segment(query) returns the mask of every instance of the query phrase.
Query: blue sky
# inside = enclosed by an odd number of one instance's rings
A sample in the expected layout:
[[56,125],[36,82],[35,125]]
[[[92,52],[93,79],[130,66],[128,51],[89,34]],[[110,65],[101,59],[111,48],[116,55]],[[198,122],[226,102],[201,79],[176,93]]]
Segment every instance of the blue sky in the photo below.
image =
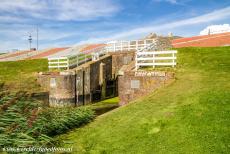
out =
[[52,47],[59,47],[68,46],[85,43],[96,43],[105,42],[113,40],[126,39],[137,39],[141,38],[149,33],[154,32],[165,35],[172,31],[174,35],[187,36],[198,35],[200,31],[209,25],[220,24],[230,24],[230,0],[0,0],[0,52],[9,51],[13,49],[28,49],[29,45],[27,40],[30,32],[34,40],[31,47],[36,47],[36,27],[38,24],[39,30],[39,45],[40,49]]

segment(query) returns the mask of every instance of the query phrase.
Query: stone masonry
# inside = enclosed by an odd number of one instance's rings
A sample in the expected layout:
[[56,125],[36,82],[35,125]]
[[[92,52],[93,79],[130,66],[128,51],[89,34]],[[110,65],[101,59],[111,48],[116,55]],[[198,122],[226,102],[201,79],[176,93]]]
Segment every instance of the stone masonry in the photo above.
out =
[[145,96],[149,94],[160,87],[164,86],[174,81],[174,73],[172,72],[166,72],[160,71],[162,72],[156,71],[129,71],[127,72],[123,72],[125,73],[121,76],[119,76],[118,81],[119,100],[120,100],[119,104],[122,105],[128,104],[129,102],[134,100],[140,97]]
[[[38,81],[43,88],[49,92],[49,102],[50,106],[56,107],[69,106],[78,106],[87,104],[98,99],[103,99],[106,97],[112,97],[110,95],[117,95],[117,73],[119,69],[122,65],[127,64],[133,61],[134,56],[134,52],[115,52],[117,53],[112,53],[101,57],[97,60],[88,62],[74,69],[69,70],[65,71],[59,72],[39,73],[38,77]],[[115,85],[111,85],[112,81]],[[110,83],[110,85],[107,86],[107,83]]]

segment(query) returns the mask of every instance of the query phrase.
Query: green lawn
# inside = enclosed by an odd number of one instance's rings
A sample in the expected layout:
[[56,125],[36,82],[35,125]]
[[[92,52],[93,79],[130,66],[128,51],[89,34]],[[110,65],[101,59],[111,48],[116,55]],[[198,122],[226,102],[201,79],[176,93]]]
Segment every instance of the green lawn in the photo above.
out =
[[39,87],[36,81],[36,76],[37,72],[43,71],[47,71],[48,69],[48,63],[46,59],[40,59],[36,60],[28,60],[16,61],[4,62],[0,62],[0,84],[3,83],[4,83],[6,88],[11,91],[17,91],[21,90],[30,91],[38,91],[39,89]]
[[69,147],[73,146],[75,152],[82,153],[135,153],[177,153],[230,153],[230,47],[221,47],[219,48],[186,48],[178,49],[178,63],[176,71],[176,81],[170,85],[154,92],[150,95],[144,98],[138,100],[126,106],[118,108],[114,110],[96,118],[93,122],[84,127],[76,129],[58,138],[64,142],[61,146]]
[[93,103],[88,105],[87,107],[89,107],[91,109],[95,111],[95,115],[97,115],[97,116],[105,113],[118,107],[119,107],[119,101],[118,97],[114,97],[114,98],[107,99],[102,101]]

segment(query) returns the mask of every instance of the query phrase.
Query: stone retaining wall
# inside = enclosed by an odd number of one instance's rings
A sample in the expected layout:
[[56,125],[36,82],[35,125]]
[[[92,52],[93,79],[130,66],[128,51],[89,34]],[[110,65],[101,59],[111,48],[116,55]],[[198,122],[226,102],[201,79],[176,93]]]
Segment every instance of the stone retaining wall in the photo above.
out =
[[118,71],[120,70],[123,65],[127,65],[131,63],[133,60],[134,62],[135,56],[135,51],[125,51],[127,52],[121,51],[119,52],[118,50],[117,52],[113,52],[109,53],[112,57],[112,73],[115,77],[116,76],[118,75]]
[[118,81],[118,88],[119,94],[118,92],[120,102],[119,103],[120,105],[124,105],[127,104],[132,101],[143,96],[145,96],[149,94],[158,88],[168,84],[174,81],[174,74],[173,72],[169,72],[149,71],[136,71],[138,72],[132,71],[128,71],[130,72],[124,72],[124,74],[123,76],[119,76]]

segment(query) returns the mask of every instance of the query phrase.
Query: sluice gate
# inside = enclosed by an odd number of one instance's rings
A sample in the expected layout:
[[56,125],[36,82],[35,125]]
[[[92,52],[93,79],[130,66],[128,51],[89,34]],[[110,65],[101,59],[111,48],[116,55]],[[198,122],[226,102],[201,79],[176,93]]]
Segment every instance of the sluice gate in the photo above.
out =
[[49,91],[49,105],[53,107],[75,106],[79,106],[88,104],[92,102],[96,102],[110,97],[118,96],[118,70],[124,65],[131,63],[134,59],[134,52],[117,52],[115,53],[111,53],[101,57],[95,61],[90,61],[80,66],[70,70],[62,71],[58,72],[40,73],[38,79],[39,83],[45,88]]

